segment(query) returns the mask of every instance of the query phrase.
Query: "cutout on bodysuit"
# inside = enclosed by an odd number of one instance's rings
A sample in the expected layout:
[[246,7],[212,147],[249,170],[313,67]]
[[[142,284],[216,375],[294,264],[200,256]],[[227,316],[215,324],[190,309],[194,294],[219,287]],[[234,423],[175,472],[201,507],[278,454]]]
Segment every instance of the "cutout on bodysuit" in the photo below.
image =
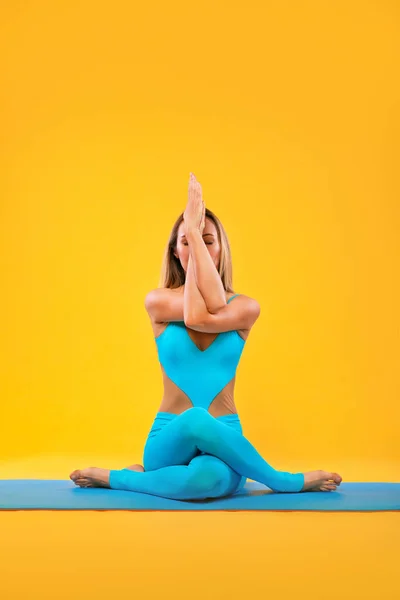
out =
[[[168,381],[168,386],[172,386],[176,388],[180,393],[184,395],[187,402],[187,406],[182,410],[186,410],[195,406],[187,393],[174,382],[166,373],[164,367],[160,365],[164,376]],[[207,409],[209,413],[213,403],[217,402],[217,398],[226,388],[226,387],[230,385],[233,380],[235,380],[236,375],[229,380],[225,386],[213,397]],[[184,404],[180,399],[179,404]]]

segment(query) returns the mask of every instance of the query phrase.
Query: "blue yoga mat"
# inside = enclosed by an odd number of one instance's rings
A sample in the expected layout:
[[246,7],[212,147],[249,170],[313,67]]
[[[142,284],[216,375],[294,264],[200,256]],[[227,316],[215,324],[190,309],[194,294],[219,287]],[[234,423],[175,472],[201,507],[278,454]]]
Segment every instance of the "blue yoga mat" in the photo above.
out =
[[75,510],[222,510],[247,511],[255,510],[338,511],[400,511],[400,483],[364,482],[343,482],[336,491],[326,492],[278,493],[261,484],[250,481],[238,492],[225,498],[190,501],[172,500],[147,494],[104,488],[79,488],[71,480],[8,479],[0,481],[0,510],[42,509]]

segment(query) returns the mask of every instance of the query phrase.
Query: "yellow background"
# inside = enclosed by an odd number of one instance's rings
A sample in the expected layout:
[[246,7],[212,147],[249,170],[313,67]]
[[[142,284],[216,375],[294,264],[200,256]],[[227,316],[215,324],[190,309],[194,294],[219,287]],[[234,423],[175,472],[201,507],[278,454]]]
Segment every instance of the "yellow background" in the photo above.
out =
[[[93,465],[116,469],[141,460],[143,445],[162,396],[161,372],[143,297],[158,284],[162,255],[172,224],[186,205],[189,171],[193,171],[202,185],[205,203],[225,224],[232,249],[235,291],[258,299],[262,313],[250,335],[237,373],[236,402],[246,436],[275,468],[295,471],[322,468],[339,472],[345,481],[400,481],[399,175],[399,6],[397,2],[289,2],[203,3],[59,2],[31,1],[2,3],[0,23],[1,98],[0,127],[0,272],[1,280],[0,477],[54,477],[66,480],[73,469]],[[196,593],[222,599],[263,581],[267,557],[275,556],[268,589],[271,593],[300,592],[349,597],[317,546],[303,549],[281,533],[295,514],[221,515],[221,531],[241,531],[240,552],[229,535],[217,556],[223,573],[242,573],[240,561],[255,531],[269,537],[265,547],[260,539],[237,587],[214,575],[215,596],[199,585]],[[335,515],[336,523],[313,513],[300,515],[299,539],[336,535],[345,521],[366,534],[364,542],[348,531],[346,543],[373,545],[384,532],[375,520],[371,530],[353,521],[366,515]],[[165,516],[171,534],[191,517],[202,534],[188,528],[189,544],[199,542],[204,558],[219,515]],[[2,513],[0,523],[13,541],[3,552],[10,566],[21,551],[17,533],[29,531],[20,514]],[[83,574],[78,589],[64,562],[57,574],[69,581],[63,592],[101,593]],[[370,577],[359,588],[361,598],[374,598],[382,589],[380,578]],[[77,546],[90,515],[68,513]],[[138,530],[130,514],[133,542],[139,555],[151,523]],[[345,565],[342,544],[329,545],[340,571]],[[319,564],[318,590],[307,584],[307,569]],[[111,519],[106,539],[115,524],[126,530],[121,514],[91,515]],[[385,557],[385,582],[395,571],[392,554]],[[373,556],[360,556],[360,572],[373,563]],[[38,515],[23,515],[42,532]],[[18,593],[14,575],[6,600]],[[274,537],[282,543],[282,554],[274,555]],[[304,561],[304,580],[300,578],[299,553]],[[393,532],[398,514],[384,526]],[[282,576],[288,568],[295,576],[293,582]],[[384,598],[395,598],[393,587]]]

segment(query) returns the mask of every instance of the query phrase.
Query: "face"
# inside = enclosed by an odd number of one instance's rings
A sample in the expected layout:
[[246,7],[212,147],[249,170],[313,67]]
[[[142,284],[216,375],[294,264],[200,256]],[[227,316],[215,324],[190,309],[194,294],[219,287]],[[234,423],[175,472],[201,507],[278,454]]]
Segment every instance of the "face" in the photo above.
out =
[[[218,269],[220,257],[220,244],[218,238],[218,232],[212,220],[206,217],[204,230],[202,235],[203,239],[217,269]],[[174,254],[180,261],[183,268],[186,274],[190,250],[185,235],[185,225],[183,221],[179,226],[177,240],[177,246]]]

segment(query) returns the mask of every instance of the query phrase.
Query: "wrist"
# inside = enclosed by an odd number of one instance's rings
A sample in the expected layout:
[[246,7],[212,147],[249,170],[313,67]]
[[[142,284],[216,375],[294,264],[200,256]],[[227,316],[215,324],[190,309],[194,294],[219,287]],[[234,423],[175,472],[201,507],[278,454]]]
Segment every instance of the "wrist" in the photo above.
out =
[[194,237],[199,236],[202,238],[200,231],[198,227],[187,227],[186,230],[186,237],[188,241],[191,239],[196,238]]

